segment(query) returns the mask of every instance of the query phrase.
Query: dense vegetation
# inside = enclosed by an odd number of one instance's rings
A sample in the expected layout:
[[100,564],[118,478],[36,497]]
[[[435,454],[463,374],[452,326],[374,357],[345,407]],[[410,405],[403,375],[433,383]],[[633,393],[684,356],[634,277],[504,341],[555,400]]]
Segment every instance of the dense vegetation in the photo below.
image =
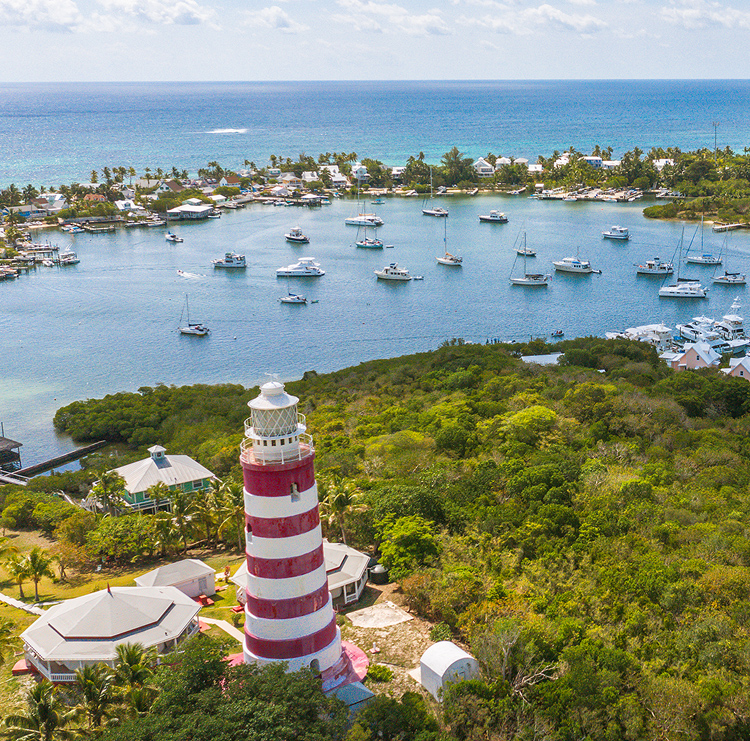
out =
[[[527,346],[448,344],[435,352],[363,364],[325,376],[310,372],[286,388],[300,397],[314,439],[328,534],[363,548],[376,547],[412,610],[435,623],[434,638],[454,637],[467,645],[482,663],[482,677],[449,689],[436,728],[417,720],[425,710],[415,698],[383,699],[349,733],[351,739],[418,738],[420,723],[426,738],[571,740],[744,739],[750,734],[750,533],[750,445],[750,384],[712,370],[672,374],[644,344],[588,338],[558,344],[565,353],[560,367],[525,365],[516,356],[548,349],[540,340]],[[147,389],[69,405],[58,412],[55,425],[82,440],[104,438],[136,447],[157,442],[234,475],[241,424],[251,392],[236,386]]]

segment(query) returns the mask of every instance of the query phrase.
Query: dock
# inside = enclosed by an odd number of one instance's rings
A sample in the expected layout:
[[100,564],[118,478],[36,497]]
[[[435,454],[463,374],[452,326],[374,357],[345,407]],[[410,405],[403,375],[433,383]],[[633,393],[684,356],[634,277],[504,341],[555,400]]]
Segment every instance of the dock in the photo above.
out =
[[736,229],[750,228],[750,224],[742,223],[734,223],[732,224],[716,224],[712,227],[712,231],[717,232],[724,232],[738,230]]
[[6,484],[12,484],[21,486],[25,486],[30,478],[53,469],[58,466],[77,460],[84,456],[101,448],[108,444],[107,441],[98,441],[65,454],[57,456],[46,461],[12,471],[4,471],[0,470],[0,482]]

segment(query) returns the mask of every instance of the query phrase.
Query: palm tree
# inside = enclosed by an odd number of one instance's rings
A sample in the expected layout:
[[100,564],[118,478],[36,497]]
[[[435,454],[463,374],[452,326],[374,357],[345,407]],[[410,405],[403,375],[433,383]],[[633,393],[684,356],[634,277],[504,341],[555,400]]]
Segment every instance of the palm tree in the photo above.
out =
[[29,689],[26,698],[28,709],[24,712],[7,716],[4,723],[6,729],[3,734],[7,738],[17,741],[51,741],[68,739],[72,738],[72,734],[64,727],[72,717],[76,714],[75,710],[67,710],[60,698],[56,687],[49,681],[45,679]]
[[155,648],[145,649],[143,645],[136,642],[116,645],[115,675],[119,684],[128,687],[142,687],[147,685],[153,676],[153,666],[156,662],[157,657]]
[[219,527],[219,533],[222,534],[227,529],[234,526],[236,530],[237,542],[239,551],[243,550],[245,542],[244,528],[245,524],[244,493],[244,489],[243,484],[230,479],[222,486],[222,507],[221,512],[223,519]]
[[172,551],[177,549],[180,534],[170,514],[166,512],[158,512],[154,517],[155,547],[159,548],[161,553],[161,557],[164,558],[169,555]]
[[30,578],[34,581],[35,601],[39,602],[38,584],[42,577],[54,578],[54,574],[51,568],[51,564],[53,560],[45,551],[38,547],[34,547],[29,553],[26,558],[29,579]]
[[13,622],[9,620],[0,620],[0,666],[4,663],[6,656],[11,655],[15,645],[16,635],[15,626]]
[[106,471],[101,473],[99,480],[92,488],[91,493],[94,497],[110,515],[113,515],[115,507],[122,502],[123,496],[125,489],[125,481],[119,474],[114,471]]
[[356,511],[361,511],[363,507],[359,502],[360,492],[351,481],[334,476],[328,479],[320,478],[320,492],[321,516],[329,529],[339,528],[343,543],[346,544],[345,528],[347,516]]
[[4,567],[9,576],[18,584],[20,596],[21,600],[25,599],[23,588],[23,582],[29,578],[29,574],[28,565],[26,557],[19,554],[16,554],[9,557],[4,563]]
[[214,535],[217,529],[217,495],[220,491],[221,487],[221,482],[215,479],[212,482],[209,490],[195,498],[193,504],[193,511],[197,520],[203,527],[207,544],[211,544],[214,539]]
[[75,688],[78,699],[77,709],[87,720],[89,732],[101,727],[112,708],[118,702],[117,689],[114,674],[110,668],[103,664],[85,666],[75,671]]
[[177,490],[173,492],[171,501],[172,519],[179,532],[183,542],[183,551],[187,551],[187,536],[191,525],[192,517],[194,510],[192,496],[186,492],[181,490]]

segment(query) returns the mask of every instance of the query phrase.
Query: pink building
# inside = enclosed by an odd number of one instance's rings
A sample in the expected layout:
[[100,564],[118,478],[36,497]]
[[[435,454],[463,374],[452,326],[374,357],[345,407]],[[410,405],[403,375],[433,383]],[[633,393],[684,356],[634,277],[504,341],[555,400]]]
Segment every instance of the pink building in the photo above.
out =
[[729,362],[730,364],[728,368],[723,368],[722,371],[728,375],[750,381],[750,357],[746,356],[740,358],[732,358]]
[[686,370],[690,370],[714,366],[717,368],[721,360],[721,355],[714,350],[711,346],[706,343],[697,342],[699,343],[686,343],[683,348],[683,351],[669,358],[668,362],[672,369],[677,371]]
[[330,689],[348,680],[349,661],[344,653],[328,587],[315,479],[313,439],[306,433],[305,417],[297,412],[298,398],[286,393],[282,382],[272,381],[262,385],[260,396],[249,402],[251,417],[245,421],[245,436],[241,448],[245,492],[247,585],[244,656],[245,662],[269,663],[275,661],[287,661],[291,672],[307,666],[321,673],[324,689]]

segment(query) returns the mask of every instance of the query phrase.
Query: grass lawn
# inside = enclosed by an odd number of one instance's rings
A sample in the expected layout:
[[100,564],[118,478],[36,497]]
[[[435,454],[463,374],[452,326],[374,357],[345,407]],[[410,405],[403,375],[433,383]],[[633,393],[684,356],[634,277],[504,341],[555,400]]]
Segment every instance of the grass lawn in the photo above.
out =
[[[6,655],[4,664],[0,668],[0,718],[4,718],[10,713],[23,708],[23,689],[31,682],[28,677],[13,678],[11,674],[11,670],[16,661],[21,657],[21,641],[19,640],[14,650],[14,655]],[[14,624],[16,634],[19,634],[35,621],[36,616],[0,603],[0,622],[9,620]]]

